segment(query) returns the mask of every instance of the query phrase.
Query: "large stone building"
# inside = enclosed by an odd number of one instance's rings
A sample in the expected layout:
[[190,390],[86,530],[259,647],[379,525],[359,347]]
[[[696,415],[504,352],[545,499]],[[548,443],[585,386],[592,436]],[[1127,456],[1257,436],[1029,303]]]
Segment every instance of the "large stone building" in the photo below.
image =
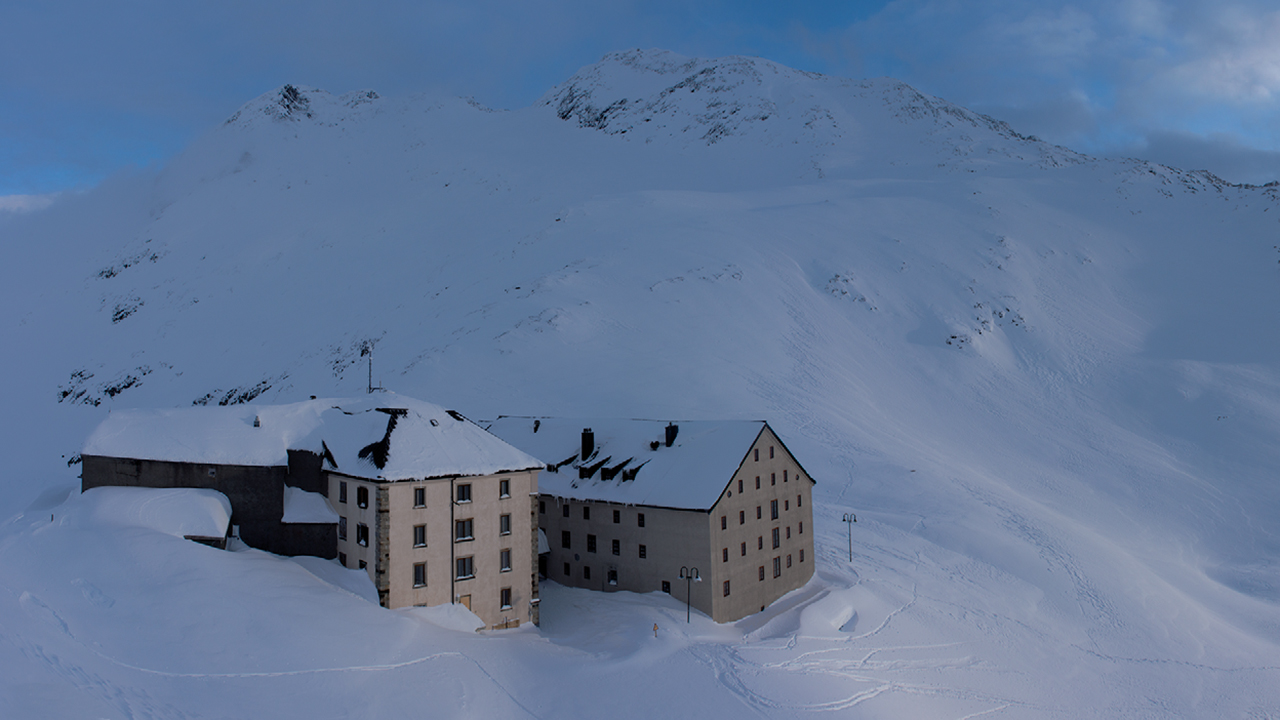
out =
[[367,569],[385,607],[463,603],[491,627],[511,627],[538,619],[536,502],[540,461],[510,446],[453,411],[386,392],[349,400],[317,400],[278,406],[250,405],[114,412],[92,433],[83,452],[83,489],[111,485],[154,487],[205,487],[222,491],[232,503],[232,521],[246,544],[282,554],[308,554],[337,559],[347,567]]
[[[676,424],[645,420],[568,420],[548,418],[503,417],[489,425],[490,432],[548,463],[540,481],[538,522],[549,540],[549,551],[541,559],[544,576],[563,584],[600,590],[665,591],[683,600],[691,589],[691,605],[718,622],[731,622],[761,610],[786,593],[804,585],[813,575],[812,479],[768,425],[761,421],[695,421]],[[690,584],[680,577],[696,568],[702,581]]]

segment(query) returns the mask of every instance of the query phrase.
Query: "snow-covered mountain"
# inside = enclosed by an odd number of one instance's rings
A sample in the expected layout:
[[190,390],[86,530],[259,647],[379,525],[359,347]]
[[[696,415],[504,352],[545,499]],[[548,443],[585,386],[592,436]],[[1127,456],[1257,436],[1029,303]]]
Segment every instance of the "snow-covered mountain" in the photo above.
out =
[[[66,463],[110,408],[288,400],[361,392],[370,381],[364,351],[373,348],[372,383],[485,418],[500,414],[768,419],[816,479],[819,579],[807,595],[750,625],[696,632],[655,656],[635,636],[598,646],[580,626],[607,634],[646,604],[562,595],[614,625],[546,611],[548,646],[523,635],[514,654],[544,668],[526,675],[488,645],[416,631],[417,642],[452,646],[535,716],[629,697],[620,707],[651,715],[664,682],[723,701],[722,715],[746,706],[771,716],[855,707],[869,715],[957,716],[1001,709],[1009,716],[1263,716],[1280,713],[1280,340],[1280,186],[1232,186],[1206,173],[1080,155],[891,80],[855,81],[803,73],[755,58],[692,59],[657,50],[610,54],[519,111],[493,111],[474,102],[285,87],[253,100],[157,173],[135,173],[36,213],[0,217],[4,241],[6,464],[0,501],[12,516],[0,554],[1,603],[29,618],[59,617],[77,643],[49,651],[48,622],[8,628],[0,661],[40,684],[57,662],[101,674],[120,697],[161,697],[187,714],[178,682],[100,664],[133,653],[100,616],[76,615],[78,560],[31,560],[47,547],[73,547],[69,536],[38,543],[33,527],[77,469]],[[165,630],[195,621],[168,605],[137,667],[198,666],[229,688],[257,697],[219,658],[256,651],[256,641],[213,634],[179,650]],[[261,672],[355,641],[347,635],[306,639],[303,619],[280,626]],[[614,654],[650,674],[638,685],[578,683],[593,656]],[[405,618],[360,611],[370,637],[395,638]],[[114,603],[122,617],[155,615],[152,603],[121,588]],[[430,670],[409,664],[368,680],[381,689]],[[247,605],[269,615],[297,599],[282,589]],[[327,597],[315,612],[328,627],[347,608]],[[322,677],[280,681],[302,694],[324,686]],[[362,649],[361,668],[403,661]],[[857,512],[850,565],[842,513]],[[223,715],[248,707],[212,698]],[[571,686],[582,704],[556,705]]]

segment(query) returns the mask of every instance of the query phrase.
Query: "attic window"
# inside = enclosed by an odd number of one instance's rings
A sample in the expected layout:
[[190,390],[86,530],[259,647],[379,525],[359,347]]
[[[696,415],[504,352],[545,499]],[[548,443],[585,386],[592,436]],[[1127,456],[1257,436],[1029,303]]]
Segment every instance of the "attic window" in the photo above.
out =
[[429,422],[430,422],[431,426],[435,427],[439,427],[439,423],[437,419],[432,418]]

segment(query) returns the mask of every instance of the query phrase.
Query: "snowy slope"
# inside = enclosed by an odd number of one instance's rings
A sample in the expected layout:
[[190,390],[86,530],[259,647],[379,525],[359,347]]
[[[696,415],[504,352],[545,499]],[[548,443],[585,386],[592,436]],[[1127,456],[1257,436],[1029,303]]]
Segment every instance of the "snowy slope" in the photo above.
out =
[[[604,702],[648,717],[665,697],[687,697],[713,714],[791,715],[830,710],[867,716],[1214,717],[1280,714],[1280,450],[1279,187],[1232,187],[1205,173],[1077,155],[890,80],[853,81],[801,73],[755,58],[694,60],[655,50],[615,54],[580,72],[529,108],[499,113],[466,101],[283,89],[254,100],[158,173],[124,177],[38,213],[3,216],[6,365],[0,398],[9,412],[0,505],[17,514],[0,539],[0,600],[7,608],[0,662],[12,674],[0,697],[15,707],[70,683],[93,711],[127,717],[151,701],[195,717],[231,715],[303,694],[322,716],[350,715],[369,692],[449,677],[454,714],[596,715]],[[516,415],[767,419],[817,481],[818,577],[790,609],[646,645],[655,614],[680,615],[664,598],[592,597],[552,587],[544,600],[545,633],[499,642],[452,636],[355,602],[276,570],[289,562],[251,554],[199,555],[243,606],[207,637],[187,597],[206,585],[164,583],[172,559],[195,550],[40,525],[77,469],[65,465],[109,408],[296,401],[363,391],[373,347],[373,383],[480,417]],[[135,616],[191,643],[135,645],[119,635]],[[136,558],[128,570],[108,571],[73,551],[88,542]],[[86,604],[75,580],[113,585],[115,615]],[[214,674],[208,692],[159,671]],[[315,657],[355,670],[295,673]],[[857,512],[850,565],[842,513]],[[274,617],[269,649],[253,630]],[[314,625],[346,627],[318,638]]]

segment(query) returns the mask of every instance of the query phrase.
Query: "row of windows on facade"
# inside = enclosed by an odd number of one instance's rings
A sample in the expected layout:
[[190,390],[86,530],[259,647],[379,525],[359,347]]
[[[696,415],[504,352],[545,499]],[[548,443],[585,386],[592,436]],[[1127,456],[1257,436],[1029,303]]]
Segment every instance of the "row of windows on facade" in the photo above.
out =
[[[773,459],[775,456],[774,446],[769,446],[768,453],[769,459]],[[759,448],[754,448],[754,461],[760,461],[760,452]]]
[[[772,549],[779,549],[781,546],[781,528],[775,527],[771,531]],[[722,562],[729,562],[729,548],[725,546],[722,550]],[[745,557],[747,553],[747,544],[745,541],[740,543],[740,555]],[[764,550],[763,540],[763,536],[758,536],[758,550]],[[791,529],[788,525],[785,529],[785,537],[787,540],[791,539]],[[803,534],[803,521],[798,526],[798,534]]]
[[[474,555],[455,558],[455,580],[464,580],[474,578],[476,573],[476,567]],[[425,587],[427,583],[427,562],[422,562],[413,564],[413,587]],[[511,549],[504,549],[500,551],[499,572],[508,572],[512,570]],[[345,566],[345,553],[340,560]]]
[[[770,502],[770,520],[778,520],[780,516],[778,500],[775,499]],[[739,525],[745,524],[746,519],[745,510],[739,511]],[[759,520],[763,519],[762,506],[756,506],[756,519]],[[721,520],[721,530],[727,530],[727,516],[722,515]],[[789,499],[783,501],[783,511],[789,511]],[[802,507],[802,495],[797,494],[797,508]]]
[[[587,552],[593,553],[597,552],[597,536],[593,534],[587,534]],[[568,550],[571,546],[571,531],[561,531],[561,547]],[[611,550],[613,555],[617,556],[621,556],[621,541],[617,539],[611,540]],[[644,544],[638,544],[638,557],[642,559],[647,558],[647,546]]]
[[[737,482],[737,490],[740,495],[744,492],[744,480],[740,478]],[[762,486],[761,476],[755,476],[755,489],[760,490]],[[789,483],[789,470],[783,470],[783,483]],[[775,487],[777,483],[776,473],[770,473],[771,478],[770,485]],[[732,495],[732,491],[728,494]]]
[[[591,517],[590,512],[592,508],[588,505],[582,505],[582,519],[590,521]],[[621,524],[621,511],[615,508],[612,512],[612,522],[615,524]],[[562,517],[569,518],[571,513],[570,503],[565,503],[562,507]],[[636,518],[638,527],[645,527],[645,513],[639,512]],[[539,501],[539,510],[540,514],[546,514],[546,501]]]
[[[606,579],[610,585],[618,585],[618,574],[616,569],[611,568],[607,570]],[[583,569],[582,578],[589,581],[592,577],[591,567],[584,564]],[[571,564],[565,561],[563,569],[565,576],[571,576]]]
[[[470,483],[455,485],[456,503],[470,503],[472,498],[471,491],[472,487]],[[369,501],[368,487],[356,486],[356,505],[361,508],[367,508]],[[426,488],[417,486],[414,490],[414,507],[426,507]],[[510,498],[510,480],[502,478],[499,482],[499,498]],[[348,483],[344,481],[339,481],[339,503],[348,503]]]
[[[455,542],[469,541],[474,539],[474,526],[472,518],[455,521]],[[427,543],[426,524],[422,524],[413,526],[413,547],[425,547]],[[511,514],[504,514],[499,516],[499,535],[511,535]],[[368,526],[363,523],[358,523],[356,540],[359,545],[368,546]],[[348,533],[347,518],[340,516],[338,526],[338,539],[343,540],[348,540]]]
[[[779,556],[773,559],[773,578],[781,577],[783,557]],[[616,585],[618,581],[617,569],[610,568],[607,572],[607,581],[612,585]],[[587,565],[582,565],[582,580],[590,580],[592,576],[591,567]],[[730,595],[731,585],[729,580],[724,580],[721,591],[726,598]],[[572,573],[571,563],[563,562],[563,572],[566,577],[570,577]],[[663,592],[670,594],[671,590],[671,582],[665,580],[660,583]],[[766,573],[765,566],[761,565],[758,569],[759,580],[764,582]],[[792,567],[792,555],[788,553],[785,557],[785,566],[788,568]],[[799,562],[804,563],[805,555],[803,548],[799,552]]]

